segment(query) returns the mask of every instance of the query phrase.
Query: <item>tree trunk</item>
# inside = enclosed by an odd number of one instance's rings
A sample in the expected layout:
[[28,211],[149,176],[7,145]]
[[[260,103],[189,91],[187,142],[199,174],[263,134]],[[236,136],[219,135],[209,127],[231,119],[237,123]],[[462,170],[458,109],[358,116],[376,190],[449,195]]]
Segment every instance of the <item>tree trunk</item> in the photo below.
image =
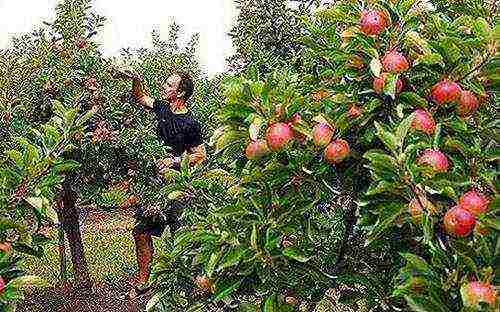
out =
[[58,232],[58,245],[60,261],[60,277],[63,282],[66,282],[67,278],[67,262],[66,255],[65,240],[64,231],[61,227],[61,225],[59,225]]
[[80,214],[79,208],[76,206],[77,194],[71,187],[71,181],[73,180],[71,176],[66,176],[65,180],[63,183],[63,189],[59,199],[58,211],[57,211],[59,219],[62,225],[65,235],[68,240],[76,282],[77,288],[90,288],[92,286],[83,247],[82,236],[80,230],[79,218]]
[[357,205],[356,198],[352,192],[345,192],[338,197],[338,204],[344,207],[344,231],[343,240],[339,249],[337,258],[336,262],[334,266],[334,272],[338,272],[344,260],[350,238],[353,232],[355,225],[357,221],[356,213],[358,208]]

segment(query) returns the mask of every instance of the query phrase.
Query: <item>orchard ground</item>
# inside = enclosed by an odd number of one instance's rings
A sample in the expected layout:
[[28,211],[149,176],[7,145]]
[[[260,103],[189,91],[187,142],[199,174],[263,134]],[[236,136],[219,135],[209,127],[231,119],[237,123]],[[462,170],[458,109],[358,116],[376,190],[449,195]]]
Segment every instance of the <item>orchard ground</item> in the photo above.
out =
[[[128,210],[105,212],[86,207],[84,215],[86,215],[83,230],[83,238],[88,263],[94,284],[94,288],[91,293],[81,293],[75,292],[62,281],[59,276],[59,258],[57,246],[57,232],[52,229],[49,233],[55,244],[46,245],[46,254],[41,258],[25,258],[24,267],[28,274],[35,274],[41,276],[48,282],[49,286],[26,294],[26,300],[20,307],[20,311],[32,312],[45,311],[50,307],[50,311],[73,311],[77,312],[84,311],[144,311],[148,296],[144,296],[136,302],[128,301],[125,296],[130,287],[129,280],[136,269],[133,240],[131,232],[134,222],[132,212]],[[68,260],[68,269],[71,276],[71,264]],[[160,240],[156,240],[155,244],[159,247]]]

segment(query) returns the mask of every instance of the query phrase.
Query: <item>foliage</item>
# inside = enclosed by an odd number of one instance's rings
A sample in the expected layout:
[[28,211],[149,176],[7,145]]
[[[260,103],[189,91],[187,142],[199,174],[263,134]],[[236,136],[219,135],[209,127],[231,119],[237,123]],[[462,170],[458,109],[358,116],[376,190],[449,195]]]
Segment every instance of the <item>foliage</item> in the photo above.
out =
[[285,0],[261,1],[263,0],[236,0],[234,3],[238,12],[236,22],[229,34],[235,48],[235,54],[228,59],[230,67],[233,71],[240,72],[250,65],[261,65],[261,70],[268,72],[275,67],[297,62],[302,48],[298,39],[300,37],[301,27],[298,16],[295,12],[304,12],[307,8],[303,4],[298,7],[289,1]]
[[[158,259],[152,281],[156,290],[149,309],[171,311],[177,308],[203,311],[226,305],[244,310],[289,311],[310,303],[309,309],[327,293],[334,291],[338,302],[352,302],[360,308],[377,310],[456,311],[496,306],[465,306],[460,289],[475,279],[498,286],[498,159],[496,77],[496,6],[488,1],[418,1],[412,0],[340,1],[309,11],[318,1],[304,1],[293,10],[287,1],[237,1],[241,13],[231,33],[237,51],[231,67],[239,74],[223,74],[210,81],[203,75],[196,57],[198,37],[194,35],[186,46],[179,47],[180,26],[173,23],[166,41],[153,31],[153,49],[125,50],[119,58],[105,59],[93,39],[106,19],[93,12],[90,0],[61,1],[55,21],[32,33],[13,40],[12,48],[0,52],[0,98],[1,128],[0,199],[2,256],[0,276],[8,283],[0,298],[3,305],[19,299],[21,284],[31,282],[16,266],[22,254],[39,255],[46,240],[39,229],[54,222],[54,200],[65,175],[80,177],[71,188],[80,191],[80,204],[90,203],[109,208],[183,206],[179,229],[173,224],[163,235],[164,247]],[[169,152],[156,138],[151,116],[130,99],[130,84],[113,77],[113,67],[121,62],[141,74],[152,95],[158,97],[161,82],[174,70],[188,71],[195,80],[196,92],[189,104],[203,124],[211,156],[208,163],[190,169],[184,157],[180,172],[167,170],[160,174],[156,164]],[[462,195],[471,189],[486,196],[490,205],[473,215],[474,231],[458,237],[452,232],[454,224],[443,224],[453,206],[464,207]],[[330,143],[341,142],[349,156],[344,159],[329,156],[329,149],[314,143],[316,124],[325,124],[335,131]],[[371,28],[378,33],[368,35],[360,23],[367,10],[377,10],[384,24]],[[442,81],[455,82],[460,89],[470,91],[467,102],[435,85]],[[246,147],[258,139],[273,148],[250,156]],[[294,138],[270,137],[267,130],[277,124]]]
[[70,143],[71,136],[76,132],[80,131],[84,124],[91,116],[92,111],[76,119],[76,110],[66,110],[59,102],[55,102],[54,107],[56,114],[49,122],[44,123],[38,128],[28,128],[24,136],[15,137],[5,143],[9,148],[3,152],[4,157],[0,167],[0,239],[1,243],[0,276],[6,284],[5,288],[0,295],[0,308],[5,309],[13,309],[12,303],[23,298],[21,288],[27,285],[34,285],[40,282],[35,276],[27,276],[17,265],[23,254],[39,256],[43,253],[42,246],[50,240],[43,234],[43,227],[57,223],[57,215],[52,205],[64,174],[76,169],[81,165],[77,162],[63,159],[62,154],[73,148]]
[[[418,311],[453,311],[465,308],[460,293],[461,286],[469,281],[480,280],[497,285],[493,269],[497,260],[498,238],[496,172],[497,151],[495,95],[492,91],[494,43],[493,13],[485,3],[474,1],[453,5],[416,1],[341,1],[321,8],[311,17],[302,18],[305,35],[300,40],[305,46],[302,72],[298,73],[291,69],[277,69],[266,77],[259,77],[259,66],[250,66],[244,74],[228,79],[225,85],[226,104],[220,109],[225,130],[213,141],[223,154],[238,182],[239,190],[218,210],[197,222],[202,230],[178,233],[166,263],[172,265],[180,258],[196,255],[193,262],[183,267],[203,278],[200,287],[212,292],[211,301],[251,294],[262,299],[261,309],[266,310],[266,301],[291,296],[303,300],[317,301],[325,290],[338,284],[358,285],[366,289],[365,298],[372,309],[410,309]],[[475,233],[459,238],[444,230],[443,221],[445,213],[459,202],[459,197],[471,188],[487,195],[490,200],[489,210],[474,217],[477,223]],[[291,144],[258,160],[247,161],[240,155],[251,140],[266,139],[265,130],[276,122],[286,122],[294,128],[295,136]],[[335,128],[334,139],[342,138],[350,144],[350,157],[342,162],[330,166],[323,158],[323,151],[314,146],[310,140],[314,123],[332,124]],[[336,265],[337,247],[347,238],[341,222],[335,222],[322,207],[339,197],[345,208],[354,203],[360,215],[353,237],[354,244],[348,244],[343,268]],[[445,105],[437,104],[433,88],[442,78],[457,82],[462,90],[470,90],[481,104],[464,115],[459,98]],[[380,34],[369,36],[360,31],[359,22],[362,12],[369,9],[378,9],[389,22]],[[439,149],[448,158],[449,170],[434,170],[421,158],[425,149]],[[427,110],[437,125],[432,131],[421,132],[415,124],[415,109]],[[423,208],[412,218],[408,206],[413,199]],[[393,50],[400,52],[407,64],[398,59],[389,61],[386,53]],[[384,76],[382,91],[374,90],[373,79]],[[332,209],[342,221],[348,210]],[[398,78],[403,82],[403,89],[398,91]],[[302,121],[292,118],[299,112]]]

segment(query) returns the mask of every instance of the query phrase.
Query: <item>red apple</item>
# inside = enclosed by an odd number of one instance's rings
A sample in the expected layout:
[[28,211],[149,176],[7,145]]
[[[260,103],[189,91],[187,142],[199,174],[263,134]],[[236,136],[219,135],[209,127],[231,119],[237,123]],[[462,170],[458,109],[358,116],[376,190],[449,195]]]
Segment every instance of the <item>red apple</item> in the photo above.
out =
[[425,196],[419,196],[418,200],[417,197],[413,198],[408,205],[408,208],[409,212],[415,220],[419,220],[421,217],[424,209],[428,211],[428,212],[432,214],[436,212],[437,210],[433,203],[428,200]]
[[405,56],[401,53],[395,50],[393,50],[386,53],[381,62],[383,67],[385,71],[394,73],[398,73],[409,69],[409,64]]
[[318,123],[314,126],[313,131],[313,140],[314,144],[318,146],[323,147],[330,143],[331,139],[332,138],[334,133],[334,129],[329,125],[324,123]]
[[349,117],[352,118],[356,118],[362,115],[362,111],[361,108],[355,105],[353,105],[349,108],[348,113]]
[[[374,91],[380,94],[382,94],[385,86],[385,82],[388,76],[388,73],[382,73],[379,77],[375,77],[373,81],[373,87]],[[401,92],[403,88],[403,84],[402,80],[398,78],[396,82],[396,92],[397,94]]]
[[85,82],[85,87],[90,91],[96,91],[98,88],[98,82],[96,78],[88,78]]
[[434,132],[436,128],[436,124],[431,114],[424,110],[418,109],[414,112],[414,117],[411,124],[411,127],[416,130],[421,131],[430,135],[432,135]]
[[349,155],[350,151],[349,145],[348,142],[342,139],[337,139],[329,144],[325,149],[324,152],[324,156],[327,162],[334,164],[340,163],[341,162]]
[[465,237],[469,235],[473,231],[476,221],[473,215],[468,211],[458,206],[456,206],[447,211],[444,217],[444,227],[447,233],[450,235],[458,237]]
[[312,93],[311,92],[311,97],[312,97],[314,101],[318,102],[322,101],[322,100],[330,95],[330,93],[326,90],[322,90],[324,89],[316,91]]
[[447,171],[449,167],[449,163],[447,157],[440,151],[436,149],[426,149],[419,158],[418,157],[417,163],[421,165],[427,165],[432,167],[434,171],[439,172],[445,172]]
[[79,38],[76,40],[76,44],[79,49],[84,49],[88,47],[88,43],[85,39],[81,38]]
[[431,95],[433,99],[436,103],[441,105],[447,103],[452,102],[459,99],[461,93],[461,89],[459,85],[455,82],[451,82],[445,79],[437,83],[431,90]]
[[198,276],[195,278],[195,282],[198,287],[206,291],[210,292],[214,292],[215,290],[215,286],[213,282],[206,276]]
[[0,243],[0,250],[6,253],[10,253],[12,251],[12,247],[10,243],[8,242],[2,242],[4,243]]
[[293,132],[291,128],[288,124],[284,123],[275,123],[270,126],[267,131],[266,135],[266,139],[268,147],[273,151],[277,151],[281,149],[293,140]]
[[2,294],[4,292],[5,288],[6,285],[4,280],[3,277],[0,276],[0,294]]
[[461,208],[467,210],[475,216],[477,216],[482,213],[488,210],[489,201],[488,197],[481,193],[474,190],[470,190],[463,194],[459,199],[458,203]]
[[461,293],[463,302],[465,307],[475,307],[479,308],[481,303],[485,303],[488,305],[492,306],[495,304],[497,295],[496,292],[495,287],[487,282],[474,281],[463,285],[461,288]]
[[361,32],[367,35],[376,35],[383,31],[386,27],[388,23],[386,16],[382,11],[374,10],[364,11],[361,16],[359,23]]
[[265,140],[261,139],[259,140],[253,141],[248,144],[245,150],[245,154],[248,159],[255,160],[260,158],[267,154],[269,151],[269,149]]
[[468,91],[462,91],[458,100],[458,114],[462,117],[466,117],[471,115],[476,111],[479,106],[479,102],[475,95],[472,92]]

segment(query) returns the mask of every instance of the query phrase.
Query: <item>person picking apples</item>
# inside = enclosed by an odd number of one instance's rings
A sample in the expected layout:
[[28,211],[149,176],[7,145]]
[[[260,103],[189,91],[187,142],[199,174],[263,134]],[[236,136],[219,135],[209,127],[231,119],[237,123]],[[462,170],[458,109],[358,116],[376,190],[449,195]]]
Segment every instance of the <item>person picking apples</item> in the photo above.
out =
[[[206,161],[206,152],[203,142],[200,123],[188,112],[187,102],[193,93],[194,84],[189,74],[178,72],[171,74],[161,88],[161,99],[154,99],[147,94],[142,79],[129,70],[118,71],[116,78],[132,79],[132,96],[140,104],[155,114],[157,121],[157,134],[164,144],[173,149],[172,156],[162,160],[161,166],[179,170],[181,157],[185,153],[189,160],[189,164],[193,166]],[[141,287],[148,282],[152,257],[154,252],[153,247],[152,236],[160,236],[167,224],[176,227],[178,218],[172,215],[177,215],[180,203],[176,202],[164,208],[138,210],[137,223],[134,228],[133,232],[136,248],[136,253],[139,271],[134,289],[136,295],[142,293],[148,288]],[[134,297],[132,292],[129,296]]]

